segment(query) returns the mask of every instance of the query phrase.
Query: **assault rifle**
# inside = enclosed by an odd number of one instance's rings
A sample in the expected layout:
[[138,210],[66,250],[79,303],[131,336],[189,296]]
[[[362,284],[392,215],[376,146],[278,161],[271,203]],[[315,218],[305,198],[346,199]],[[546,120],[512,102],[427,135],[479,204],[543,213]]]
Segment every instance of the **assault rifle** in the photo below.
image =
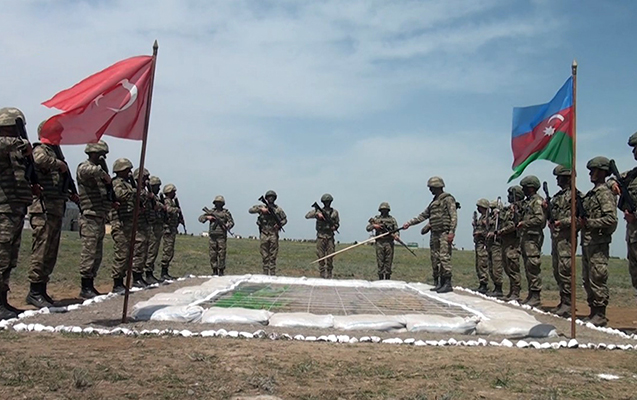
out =
[[[43,198],[42,187],[40,186],[36,171],[35,170],[35,164],[34,159],[32,154],[30,154],[24,159],[25,167],[25,177],[29,182],[32,188],[33,193],[39,198],[41,205],[44,214],[46,214],[46,207]],[[26,129],[24,121],[19,117],[16,121],[16,128],[20,137],[30,143]]]
[[77,200],[75,203],[77,204],[81,215],[82,212],[79,200],[79,194],[75,183],[70,172],[68,164],[65,160],[61,147],[58,145],[52,145],[52,148],[55,154],[57,159],[61,161],[66,165],[67,171],[62,175],[62,179],[59,185],[59,192],[65,195],[69,193],[76,196]]
[[634,215],[637,210],[637,206],[635,203],[635,201],[628,190],[628,186],[635,177],[636,177],[637,173],[632,171],[625,177],[622,177],[618,170],[616,165],[615,160],[610,160],[610,172],[614,175],[620,189],[621,193],[618,203],[618,208],[623,211],[627,211]]
[[[383,224],[381,226],[381,233],[389,232],[390,236],[397,232],[401,230],[402,228],[403,227],[391,230],[387,225]],[[395,240],[404,247],[413,255],[417,257],[416,253],[410,248],[409,249],[408,245],[397,236],[394,236],[394,240]]]
[[477,218],[477,211],[475,211],[473,212],[472,225],[475,229],[477,225],[478,216]]
[[499,220],[500,214],[501,208],[500,210],[501,202],[501,198],[499,195],[496,200],[496,218],[494,228],[494,241],[495,241],[497,237],[497,233],[499,229]]
[[208,207],[203,207],[202,210],[207,216],[211,216],[213,218],[214,222],[212,229],[215,230],[216,226],[220,226],[223,230],[229,234],[234,237],[235,236],[233,232],[228,228],[226,224],[214,215],[213,210],[206,208]]
[[555,222],[554,217],[552,212],[551,197],[549,193],[547,181],[544,181],[542,187],[545,194],[547,205],[547,209],[546,214],[547,218],[550,223],[554,223]]
[[[107,184],[106,182],[105,185],[107,193],[107,198],[111,203],[115,203],[117,200],[114,191],[112,183]],[[104,158],[100,158],[98,165],[99,165],[106,174],[109,174],[109,170],[105,160]]]
[[[331,227],[336,227],[329,212],[319,206],[317,202],[313,202],[312,207],[318,212],[322,214],[325,220],[330,226]],[[335,228],[335,232],[340,233],[337,228],[336,230]]]
[[276,213],[274,207],[269,203],[267,201],[263,195],[262,195],[258,200],[265,204],[268,210],[268,213],[274,218],[276,222],[279,227],[280,231],[284,232],[282,221]]
[[187,230],[184,217],[180,206],[179,200],[176,196],[174,199],[174,201],[176,206],[179,210],[179,224],[183,225],[184,230],[184,234],[187,234]]
[[576,216],[579,218],[587,219],[588,218],[588,214],[583,204],[583,200],[582,196],[578,193],[576,195]]

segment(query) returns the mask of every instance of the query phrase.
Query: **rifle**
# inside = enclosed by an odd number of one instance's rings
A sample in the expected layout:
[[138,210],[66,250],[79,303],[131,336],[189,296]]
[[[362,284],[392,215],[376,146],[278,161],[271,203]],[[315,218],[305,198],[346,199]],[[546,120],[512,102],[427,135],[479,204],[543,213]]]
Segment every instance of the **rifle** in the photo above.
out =
[[184,234],[187,234],[187,230],[184,217],[179,203],[179,199],[176,197],[175,196],[174,201],[176,206],[179,210],[179,224],[183,225],[184,229]]
[[274,218],[276,222],[279,227],[280,231],[285,232],[283,228],[282,222],[278,215],[277,215],[273,206],[267,202],[263,195],[258,199],[258,200],[265,204],[268,210],[268,213]]
[[552,212],[551,197],[548,190],[548,185],[546,181],[544,181],[542,187],[545,194],[547,204],[547,208],[546,215],[550,223],[554,223],[555,222],[554,217]]
[[477,219],[478,219],[477,215],[477,211],[475,211],[473,212],[472,225],[475,229],[477,225]]
[[203,207],[202,210],[207,215],[212,216],[214,221],[215,221],[212,229],[214,230],[218,224],[223,230],[234,237],[235,236],[233,232],[229,229],[225,223],[224,223],[213,214],[213,210],[206,208],[208,207]]
[[[107,194],[107,198],[111,203],[115,203],[117,200],[114,191],[112,183],[106,184],[108,183],[104,183],[106,188]],[[98,164],[106,174],[109,174],[109,170],[105,160],[105,158],[100,158]]]
[[[314,207],[316,211],[322,214],[325,220],[331,227],[335,227],[335,224],[334,224],[332,219],[330,213],[326,212],[324,209],[319,206],[317,202],[312,203],[312,207]],[[336,230],[335,228],[335,232],[340,233],[337,228]]]
[[[40,201],[42,209],[44,214],[46,214],[46,207],[43,198],[42,189],[39,183],[39,179],[35,170],[35,164],[34,159],[32,153],[25,158],[25,176],[28,181],[32,187],[36,188],[35,191]],[[30,143],[24,122],[20,117],[16,121],[16,128],[20,137]]]
[[628,186],[635,177],[635,173],[629,173],[626,177],[622,178],[618,170],[614,159],[610,159],[610,172],[614,175],[617,182],[621,190],[621,194],[618,203],[618,208],[623,211],[627,211],[634,215],[637,210],[637,206],[635,203],[635,201],[628,190]]
[[[60,193],[65,194],[71,193],[72,195],[79,196],[78,190],[70,172],[68,164],[65,160],[61,147],[58,145],[51,145],[52,148],[55,154],[57,159],[63,162],[66,166],[67,170],[62,176],[62,180],[59,185],[59,189]],[[77,203],[79,210],[80,214],[83,212],[80,206],[79,197]]]
[[576,216],[579,218],[587,219],[588,218],[588,214],[586,210],[583,205],[583,199],[581,195],[577,194],[576,195]]
[[[394,236],[394,240],[395,240],[404,247],[413,255],[417,257],[416,253],[408,247],[406,243],[399,238],[398,236]],[[390,234],[396,233],[397,232],[403,228],[399,228],[392,230],[390,230],[388,226],[384,224],[382,225],[381,226],[381,230],[385,232],[390,232]]]
[[496,200],[496,211],[497,211],[496,215],[496,219],[494,229],[494,241],[495,241],[497,237],[497,233],[499,229],[499,221],[501,201],[501,197],[499,195]]

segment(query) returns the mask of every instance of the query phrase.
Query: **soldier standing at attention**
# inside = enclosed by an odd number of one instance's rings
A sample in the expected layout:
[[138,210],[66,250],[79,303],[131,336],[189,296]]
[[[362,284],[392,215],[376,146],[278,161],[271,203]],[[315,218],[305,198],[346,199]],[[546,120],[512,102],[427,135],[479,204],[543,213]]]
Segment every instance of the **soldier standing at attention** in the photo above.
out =
[[475,266],[477,275],[479,282],[479,286],[476,291],[482,294],[486,294],[488,290],[488,276],[489,256],[486,242],[488,230],[487,217],[487,213],[489,209],[489,200],[482,198],[477,201],[476,206],[478,215],[475,215],[475,220],[473,226],[473,234],[475,249]]
[[150,192],[152,195],[154,206],[148,210],[148,215],[150,223],[150,229],[148,250],[145,267],[145,280],[149,283],[153,283],[164,282],[163,278],[154,276],[155,264],[158,255],[164,228],[164,205],[161,201],[158,195],[160,190],[161,182],[160,178],[151,175],[149,182]]
[[[70,184],[65,185],[65,180],[70,179],[67,163],[57,155],[61,153],[58,146],[46,143],[35,143],[33,151],[34,167],[43,190],[43,198],[33,196],[33,201],[28,209],[32,231],[32,249],[30,270],[28,275],[30,283],[30,289],[25,302],[39,308],[54,306],[54,300],[47,294],[47,285],[57,260],[63,218],[66,208],[66,203],[70,196]],[[38,126],[38,137],[41,137],[41,131],[45,121]],[[73,195],[72,200],[78,204],[79,200],[77,195]]]
[[571,170],[563,166],[559,165],[554,168],[553,173],[556,177],[557,185],[562,189],[552,197],[550,204],[547,205],[547,210],[550,210],[550,218],[548,223],[551,234],[552,251],[551,251],[553,271],[560,293],[560,302],[558,306],[550,311],[560,316],[567,318],[571,316]]
[[164,202],[165,212],[165,218],[163,240],[163,244],[161,266],[161,278],[165,280],[173,280],[176,278],[169,274],[169,267],[174,255],[175,242],[182,214],[181,209],[177,206],[176,191],[176,186],[172,184],[168,184],[163,187],[163,192],[165,196]]
[[[319,259],[335,251],[335,240],[334,236],[340,225],[340,220],[338,211],[331,207],[333,199],[332,194],[326,193],[320,198],[323,205],[323,210],[330,215],[325,216],[319,211],[315,209],[310,210],[305,216],[306,219],[316,219],[317,245],[317,255]],[[319,261],[319,270],[321,278],[331,279],[333,274],[333,257]]]
[[578,220],[581,227],[582,265],[582,277],[590,311],[590,316],[584,320],[596,326],[605,326],[608,321],[605,314],[609,299],[609,292],[607,284],[608,272],[609,247],[612,239],[612,235],[617,226],[616,198],[606,183],[606,179],[610,174],[610,163],[608,158],[599,156],[590,160],[587,164],[590,174],[590,179],[594,186],[585,196],[582,201],[586,215],[580,215]]
[[411,226],[419,223],[425,220],[429,219],[431,227],[430,248],[433,271],[433,275],[435,286],[432,290],[441,293],[445,293],[453,291],[451,280],[452,274],[451,254],[453,241],[455,237],[455,232],[457,225],[457,202],[451,194],[444,192],[444,182],[442,178],[435,176],[429,179],[427,184],[434,197],[432,201],[424,211],[414,218],[410,220],[403,225],[403,229],[407,229]]
[[398,237],[398,231],[394,233],[398,228],[397,220],[389,214],[390,206],[388,202],[382,202],[379,206],[378,210],[381,214],[369,219],[369,223],[366,228],[367,232],[375,231],[374,235],[377,236],[387,232],[393,232],[375,240],[376,256],[377,260],[379,280],[388,280],[391,278],[394,249],[394,242],[396,237]]
[[105,234],[105,224],[112,205],[118,206],[112,190],[112,184],[106,163],[106,156],[109,151],[107,143],[101,141],[87,144],[84,151],[89,156],[87,160],[79,164],[76,173],[81,213],[79,220],[79,232],[82,244],[80,259],[81,290],[79,296],[86,299],[92,298],[101,294],[94,288],[94,281],[101,265],[103,254],[103,242]]
[[204,214],[197,219],[202,223],[209,222],[209,252],[210,264],[214,275],[223,276],[226,266],[227,240],[227,234],[234,226],[233,218],[230,212],[224,207],[225,201],[223,196],[219,195],[214,198],[213,202],[214,208],[211,210],[204,207]]
[[0,241],[0,320],[16,318],[20,311],[8,303],[8,293],[10,289],[10,280],[11,270],[17,266],[22,231],[27,207],[32,203],[32,194],[39,194],[40,187],[36,184],[31,185],[28,176],[26,159],[32,154],[32,148],[29,142],[21,138],[21,130],[25,129],[26,120],[22,112],[16,108],[0,108],[0,231],[3,240]]
[[276,275],[276,262],[279,246],[278,242],[279,238],[279,232],[287,222],[287,218],[285,213],[282,208],[275,204],[278,195],[272,190],[268,190],[264,197],[267,204],[258,204],[251,207],[248,212],[252,214],[259,214],[257,219],[260,235],[260,251],[263,262],[263,273],[266,275]]
[[504,301],[519,300],[521,287],[520,266],[519,262],[520,254],[520,242],[517,229],[516,227],[520,219],[520,215],[521,203],[524,199],[524,193],[522,187],[516,185],[508,188],[508,198],[509,206],[505,207],[502,211],[500,219],[500,227],[496,233],[499,237],[502,243],[502,255],[504,270],[510,281],[510,288],[509,293],[504,297]]
[[541,296],[542,282],[540,274],[541,272],[541,249],[544,238],[543,230],[546,225],[546,217],[543,205],[545,200],[537,193],[540,187],[540,180],[535,176],[531,175],[521,179],[521,185],[526,196],[526,200],[523,206],[522,217],[522,221],[518,223],[521,238],[520,242],[522,255],[528,284],[528,297],[521,302],[532,307],[537,307],[541,305]]
[[487,296],[499,298],[503,297],[502,286],[503,265],[502,254],[502,247],[501,238],[496,234],[500,224],[500,204],[499,199],[494,201],[490,202],[490,211],[488,215],[487,222],[488,230],[486,243],[488,255],[488,264],[489,274],[494,284],[494,290],[486,293]]
[[[144,279],[144,275],[147,259],[151,226],[154,215],[154,199],[151,193],[148,189],[150,174],[148,170],[144,168],[141,184],[139,213],[133,255],[132,268],[134,280],[137,281],[139,287],[146,287],[150,284],[154,283],[158,283],[158,281],[151,282]],[[138,181],[140,171],[138,167],[133,173],[132,178],[136,188]]]
[[[623,215],[626,222],[626,235],[628,266],[632,284],[637,299],[637,215],[627,210],[625,205],[620,204],[617,206],[622,206]],[[628,192],[633,201],[637,203],[637,167],[622,174],[627,185]],[[637,160],[637,132],[629,137],[628,144],[632,149],[634,159]]]

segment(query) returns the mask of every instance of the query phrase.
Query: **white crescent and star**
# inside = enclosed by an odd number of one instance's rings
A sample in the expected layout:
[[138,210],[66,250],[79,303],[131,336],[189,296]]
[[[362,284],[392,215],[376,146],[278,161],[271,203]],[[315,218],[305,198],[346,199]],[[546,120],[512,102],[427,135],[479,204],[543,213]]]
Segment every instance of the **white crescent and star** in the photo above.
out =
[[552,136],[555,132],[556,131],[555,127],[551,126],[550,125],[550,124],[553,119],[557,119],[561,122],[565,121],[565,117],[560,114],[554,114],[548,119],[546,128],[543,130],[545,136]]
[[[117,83],[121,84],[124,88],[128,90],[130,95],[128,102],[124,106],[120,108],[116,108],[106,107],[110,110],[116,112],[120,112],[125,110],[132,106],[132,105],[136,100],[138,94],[138,90],[135,84],[131,83],[128,79],[124,79]],[[104,97],[104,94],[99,94],[94,100],[95,105],[99,107],[99,100]]]

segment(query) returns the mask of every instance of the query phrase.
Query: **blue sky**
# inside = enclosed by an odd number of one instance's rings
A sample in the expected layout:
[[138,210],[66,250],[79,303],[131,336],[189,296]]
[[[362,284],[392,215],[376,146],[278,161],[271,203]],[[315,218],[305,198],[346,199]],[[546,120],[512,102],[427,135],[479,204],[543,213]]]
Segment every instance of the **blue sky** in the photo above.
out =
[[[236,234],[257,235],[255,218],[246,211],[266,189],[275,189],[290,221],[284,237],[313,238],[313,224],[302,217],[325,191],[333,194],[343,222],[339,239],[345,241],[366,239],[365,225],[381,201],[389,201],[400,224],[423,210],[432,198],[425,185],[431,175],[440,175],[461,204],[457,247],[472,248],[471,215],[477,198],[505,196],[512,160],[510,141],[512,107],[548,102],[568,77],[574,57],[578,62],[578,185],[583,192],[590,188],[585,162],[599,154],[616,159],[621,170],[634,166],[627,139],[637,128],[633,104],[637,89],[634,15],[637,2],[468,0],[396,1],[28,1],[0,0],[4,21],[0,28],[0,46],[4,55],[1,105],[19,107],[26,113],[32,137],[39,121],[55,113],[39,104],[65,88],[123,58],[150,53],[155,38],[160,45],[146,167],[165,182],[176,183],[190,230],[197,233],[206,229],[195,218],[217,193],[224,195],[237,223]],[[106,138],[111,147],[110,161],[125,156],[138,165],[140,143]],[[526,169],[556,189],[551,163],[540,160]],[[612,254],[625,256],[623,222],[613,238]],[[83,159],[83,146],[67,146],[64,150],[73,167]],[[405,240],[428,244],[414,227],[402,235]]]

